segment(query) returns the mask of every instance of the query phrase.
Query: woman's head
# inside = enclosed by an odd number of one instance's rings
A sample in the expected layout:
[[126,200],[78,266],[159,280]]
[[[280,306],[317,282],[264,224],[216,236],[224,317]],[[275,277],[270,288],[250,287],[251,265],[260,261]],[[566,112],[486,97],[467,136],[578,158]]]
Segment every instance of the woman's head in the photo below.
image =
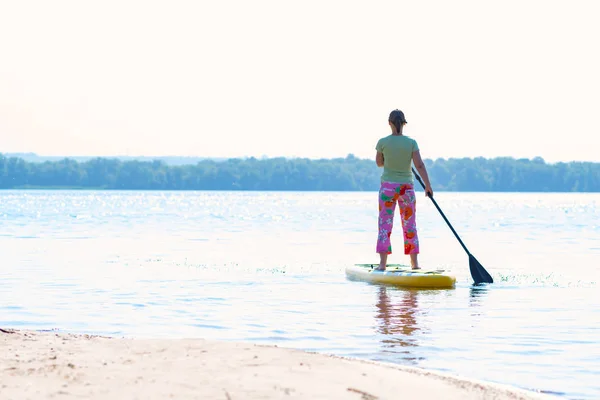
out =
[[396,131],[397,132],[401,132],[403,125],[407,123],[404,114],[401,110],[395,109],[390,114],[388,119],[390,124],[394,126]]

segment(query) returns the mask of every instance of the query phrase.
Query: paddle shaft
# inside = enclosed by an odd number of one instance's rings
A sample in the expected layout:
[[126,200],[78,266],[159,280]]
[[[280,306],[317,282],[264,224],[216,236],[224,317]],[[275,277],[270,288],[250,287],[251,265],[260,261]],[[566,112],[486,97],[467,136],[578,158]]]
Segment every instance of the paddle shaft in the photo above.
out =
[[[448,225],[455,236],[463,248],[466,252],[466,253],[470,255],[469,251],[454,229],[451,224],[442,211],[435,200],[432,195],[428,195],[428,196],[431,200],[445,221]],[[412,170],[416,178],[419,182],[425,191],[425,186],[421,178],[414,169],[413,167]]]

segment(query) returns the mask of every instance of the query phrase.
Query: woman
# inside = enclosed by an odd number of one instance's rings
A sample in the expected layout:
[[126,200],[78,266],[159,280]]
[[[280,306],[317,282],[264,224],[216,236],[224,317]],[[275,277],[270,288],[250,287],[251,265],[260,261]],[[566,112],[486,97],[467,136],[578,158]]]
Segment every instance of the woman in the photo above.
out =
[[384,271],[386,267],[388,254],[392,254],[391,237],[396,204],[398,201],[404,237],[404,253],[410,256],[412,269],[420,269],[418,262],[419,245],[416,224],[416,203],[411,166],[411,162],[413,162],[425,184],[425,191],[427,196],[434,196],[429,180],[426,168],[421,158],[419,148],[415,140],[402,134],[403,129],[407,122],[403,112],[396,109],[391,112],[388,119],[392,134],[380,139],[376,146],[376,162],[378,166],[383,168],[379,193],[379,203],[378,236],[376,250],[380,255],[380,264],[376,270]]

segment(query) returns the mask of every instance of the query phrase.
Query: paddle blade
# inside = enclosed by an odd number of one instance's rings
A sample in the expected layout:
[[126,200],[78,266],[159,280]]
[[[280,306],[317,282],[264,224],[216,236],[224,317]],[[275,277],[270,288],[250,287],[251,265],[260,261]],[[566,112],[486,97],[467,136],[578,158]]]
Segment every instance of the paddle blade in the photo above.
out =
[[475,284],[484,283],[493,283],[493,279],[489,273],[485,269],[476,259],[473,255],[469,254],[469,264],[471,275],[473,279]]

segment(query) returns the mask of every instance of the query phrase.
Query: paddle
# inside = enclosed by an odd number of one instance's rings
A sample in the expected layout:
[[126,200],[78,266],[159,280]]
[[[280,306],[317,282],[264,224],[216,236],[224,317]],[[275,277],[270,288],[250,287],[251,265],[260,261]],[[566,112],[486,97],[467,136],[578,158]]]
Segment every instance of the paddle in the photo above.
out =
[[[469,251],[456,232],[438,205],[433,196],[427,195],[431,200],[445,221],[448,225],[459,242],[467,254],[469,258],[469,262],[470,272],[475,284],[484,283],[493,283],[493,280],[491,276]],[[425,186],[421,178],[417,173],[413,167],[412,169],[413,173],[425,191]]]

